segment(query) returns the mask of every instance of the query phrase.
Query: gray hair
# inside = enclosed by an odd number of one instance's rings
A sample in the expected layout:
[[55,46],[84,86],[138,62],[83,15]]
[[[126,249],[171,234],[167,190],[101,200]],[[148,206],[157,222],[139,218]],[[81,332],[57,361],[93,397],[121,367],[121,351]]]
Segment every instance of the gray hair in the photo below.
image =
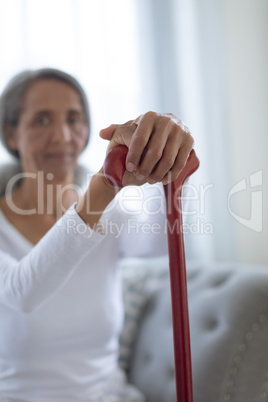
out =
[[[60,70],[52,68],[42,68],[44,69],[32,70],[27,70],[19,73],[10,80],[0,97],[0,140],[9,153],[19,159],[18,151],[11,149],[8,142],[5,131],[8,124],[14,127],[18,125],[21,112],[23,108],[23,102],[29,88],[35,82],[42,79],[54,79],[65,83],[72,87],[79,94],[85,117],[86,122],[88,129],[88,134],[90,131],[90,116],[88,100],[85,91],[76,79],[70,75]],[[86,146],[89,140],[89,133],[88,136]]]

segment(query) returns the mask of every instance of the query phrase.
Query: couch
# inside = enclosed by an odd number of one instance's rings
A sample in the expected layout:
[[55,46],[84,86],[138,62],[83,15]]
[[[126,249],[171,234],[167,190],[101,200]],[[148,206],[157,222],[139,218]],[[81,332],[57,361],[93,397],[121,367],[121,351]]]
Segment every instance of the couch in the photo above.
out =
[[[268,267],[255,265],[241,265],[232,263],[210,264],[187,263],[187,269],[193,379],[194,402],[250,402],[267,401],[268,379]],[[172,323],[168,257],[150,259],[126,259],[121,262],[120,267],[122,273],[123,293],[125,308],[125,324],[120,341],[120,364],[128,373],[129,381],[137,386],[145,395],[148,402],[176,402],[174,367]]]

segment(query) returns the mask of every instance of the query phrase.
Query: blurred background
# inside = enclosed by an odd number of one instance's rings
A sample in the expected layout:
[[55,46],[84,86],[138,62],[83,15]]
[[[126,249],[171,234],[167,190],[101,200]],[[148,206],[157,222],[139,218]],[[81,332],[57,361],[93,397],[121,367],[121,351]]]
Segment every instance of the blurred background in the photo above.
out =
[[[267,0],[48,0],[0,0],[0,42],[1,52],[0,75],[0,92],[14,74],[22,70],[51,66],[65,70],[79,79],[89,96],[92,119],[92,129],[90,146],[83,154],[82,161],[93,171],[99,169],[105,156],[106,144],[98,135],[100,129],[112,123],[123,123],[149,110],[173,113],[182,119],[191,130],[195,140],[195,149],[201,162],[199,171],[192,177],[188,193],[190,198],[186,242],[187,259],[203,261],[231,261],[268,264],[268,73],[268,4]],[[0,162],[11,159],[0,145]]]

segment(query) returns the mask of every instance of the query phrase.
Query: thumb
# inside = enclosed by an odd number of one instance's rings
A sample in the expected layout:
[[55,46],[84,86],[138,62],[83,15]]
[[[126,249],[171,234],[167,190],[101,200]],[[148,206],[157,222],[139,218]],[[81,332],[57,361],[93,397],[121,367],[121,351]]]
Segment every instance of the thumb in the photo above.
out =
[[103,139],[107,140],[111,140],[112,137],[115,130],[118,126],[119,125],[113,124],[108,127],[101,130],[100,131],[99,136]]

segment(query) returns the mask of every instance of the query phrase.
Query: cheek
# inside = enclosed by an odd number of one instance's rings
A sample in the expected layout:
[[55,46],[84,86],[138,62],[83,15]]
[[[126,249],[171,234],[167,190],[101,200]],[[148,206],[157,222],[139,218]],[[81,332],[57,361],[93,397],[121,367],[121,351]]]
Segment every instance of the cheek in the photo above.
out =
[[48,141],[47,136],[43,135],[39,135],[36,133],[33,134],[29,132],[28,131],[27,135],[24,135],[19,138],[19,144],[18,142],[19,148],[19,152],[27,155],[31,155],[36,154],[45,148]]
[[88,138],[88,130],[86,129],[84,130],[78,134],[74,136],[73,141],[74,143],[78,153],[80,154],[84,149],[86,145]]

